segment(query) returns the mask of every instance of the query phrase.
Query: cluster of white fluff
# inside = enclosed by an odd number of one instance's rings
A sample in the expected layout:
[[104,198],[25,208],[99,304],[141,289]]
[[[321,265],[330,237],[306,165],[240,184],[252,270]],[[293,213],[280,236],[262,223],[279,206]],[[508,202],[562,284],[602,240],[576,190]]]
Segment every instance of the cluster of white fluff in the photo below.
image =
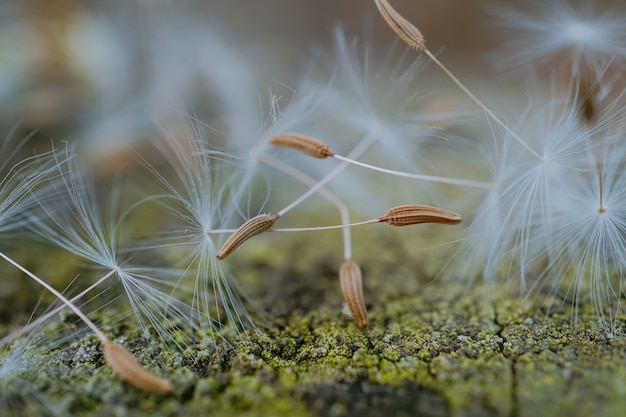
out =
[[[516,282],[524,294],[532,289],[549,291],[578,303],[589,302],[596,308],[600,323],[610,335],[619,330],[626,251],[626,147],[623,73],[626,63],[626,12],[596,2],[530,1],[518,7],[495,10],[499,26],[510,31],[493,58],[506,72],[512,67],[542,93],[531,94],[525,113],[505,116],[511,131],[504,130],[489,116],[470,119],[467,102],[441,105],[434,90],[419,83],[428,60],[395,42],[381,60],[374,45],[335,29],[333,53],[317,53],[295,89],[273,82],[269,100],[259,99],[268,89],[257,85],[253,65],[220,35],[188,16],[175,15],[175,24],[148,22],[147,46],[126,41],[130,28],[118,28],[91,15],[76,14],[66,45],[71,67],[101,100],[99,110],[83,111],[73,135],[88,137],[90,146],[72,141],[49,152],[17,161],[20,148],[13,133],[4,141],[0,154],[0,237],[5,257],[29,234],[61,248],[101,272],[86,280],[79,276],[66,290],[69,298],[90,314],[124,302],[132,308],[131,319],[139,321],[146,337],[157,336],[183,350],[190,340],[219,337],[223,325],[238,329],[257,329],[234,275],[236,266],[215,258],[224,236],[261,211],[278,212],[319,183],[317,194],[331,203],[323,208],[346,224],[354,217],[383,215],[386,208],[407,203],[433,204],[461,212],[465,218],[456,249],[444,269],[469,280],[479,276],[493,283]],[[291,131],[322,139],[332,150],[353,159],[441,181],[427,182],[387,176],[333,160],[315,160],[291,151],[271,149],[267,139]],[[139,175],[119,175],[109,186],[96,179],[91,166],[111,145],[129,147],[142,168]],[[28,349],[18,343],[0,364],[0,383],[21,366]],[[490,138],[459,138],[467,121],[483,124]],[[56,319],[62,307],[54,306],[50,313],[32,319],[31,333]],[[136,91],[130,86],[141,77],[133,50],[142,49],[147,74]],[[14,85],[27,82],[19,71],[28,61],[0,74]],[[18,89],[0,91],[5,102],[18,103]],[[193,110],[173,114],[172,103],[190,103]],[[350,234],[344,229],[345,258],[352,257]],[[28,334],[28,330],[5,336],[5,346]],[[300,218],[284,213],[279,220],[298,226]],[[35,62],[36,50],[21,58]],[[153,223],[135,225],[143,216]],[[207,96],[199,104],[194,102],[201,93]],[[24,36],[25,27],[10,36]],[[140,229],[143,235],[127,233]]]
[[623,198],[626,184],[623,165],[626,161],[624,87],[622,76],[626,63],[626,37],[623,32],[626,16],[619,6],[602,7],[596,2],[532,2],[515,9],[496,9],[498,27],[507,30],[501,49],[492,55],[496,63],[511,69],[517,77],[522,73],[534,92],[543,89],[542,93],[529,95],[529,104],[525,112],[510,122],[511,128],[524,142],[513,140],[510,135],[494,132],[493,143],[486,144],[485,153],[490,156],[494,189],[486,196],[466,234],[467,247],[462,252],[471,260],[467,266],[490,280],[498,280],[504,275],[516,280],[524,293],[531,287],[549,291],[575,303],[590,302],[596,307],[602,325],[610,335],[619,327],[617,320],[622,308],[624,268],[626,260],[626,205]]

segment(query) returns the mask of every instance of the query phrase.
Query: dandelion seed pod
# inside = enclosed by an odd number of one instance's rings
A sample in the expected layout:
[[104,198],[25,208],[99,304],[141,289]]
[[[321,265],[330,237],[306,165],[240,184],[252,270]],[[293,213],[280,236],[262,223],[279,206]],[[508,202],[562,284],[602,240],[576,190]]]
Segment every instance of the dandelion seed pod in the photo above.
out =
[[111,341],[107,341],[103,343],[104,347],[104,358],[111,367],[122,379],[143,390],[160,394],[165,394],[171,392],[171,386],[169,382],[150,373],[143,368],[132,354],[125,348]]
[[261,214],[247,221],[234,233],[227,239],[218,252],[217,257],[220,260],[224,259],[234,251],[247,240],[254,236],[269,230],[272,228],[278,216],[277,215]]
[[385,222],[393,226],[404,226],[425,223],[435,223],[452,225],[460,223],[462,219],[460,215],[440,208],[423,205],[404,205],[390,209],[385,216],[379,218],[379,222]]
[[339,272],[341,288],[346,302],[358,327],[363,328],[368,327],[368,315],[364,300],[362,284],[362,275],[359,266],[354,262],[348,258],[342,265]]
[[286,133],[270,138],[269,142],[275,146],[289,148],[303,153],[312,157],[322,159],[333,156],[334,154],[324,142],[307,135],[296,133]]
[[399,38],[411,47],[418,51],[421,51],[425,50],[425,39],[419,30],[392,7],[387,0],[374,0],[382,16],[388,25]]

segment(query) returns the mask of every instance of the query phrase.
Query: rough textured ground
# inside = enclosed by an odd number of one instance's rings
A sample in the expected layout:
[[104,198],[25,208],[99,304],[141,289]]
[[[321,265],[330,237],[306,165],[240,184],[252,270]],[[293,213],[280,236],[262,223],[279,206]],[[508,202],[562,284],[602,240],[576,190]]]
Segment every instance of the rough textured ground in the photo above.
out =
[[[437,254],[411,250],[393,243],[396,235],[370,233],[362,240],[386,249],[375,252],[372,244],[363,243],[355,256],[361,256],[371,325],[362,331],[341,312],[342,301],[335,269],[340,264],[334,243],[320,247],[303,238],[288,242],[272,237],[249,247],[236,263],[244,284],[248,283],[264,303],[272,321],[263,334],[251,333],[244,337],[226,332],[231,344],[204,342],[189,346],[183,353],[163,350],[157,341],[149,342],[131,326],[107,327],[111,337],[131,349],[144,365],[171,380],[175,391],[167,397],[144,393],[119,380],[103,362],[102,351],[92,334],[72,342],[54,355],[50,365],[21,374],[24,385],[5,380],[0,388],[14,415],[39,415],[57,410],[62,414],[98,416],[345,416],[622,416],[626,407],[626,354],[623,334],[619,331],[610,339],[596,324],[596,316],[584,306],[573,323],[571,306],[560,302],[546,309],[552,300],[538,297],[531,303],[506,294],[496,296],[484,286],[453,292],[445,281],[430,282],[429,264]],[[54,409],[37,407],[29,392],[39,396]]]

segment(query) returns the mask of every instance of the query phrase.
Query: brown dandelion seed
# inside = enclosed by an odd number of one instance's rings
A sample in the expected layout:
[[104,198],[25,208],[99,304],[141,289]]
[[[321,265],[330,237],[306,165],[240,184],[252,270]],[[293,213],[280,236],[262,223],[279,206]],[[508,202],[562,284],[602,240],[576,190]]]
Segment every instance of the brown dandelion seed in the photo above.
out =
[[103,343],[104,349],[104,357],[106,361],[111,367],[122,379],[143,390],[160,394],[165,394],[171,392],[171,386],[169,382],[145,370],[131,353],[125,348],[111,341],[107,341]]
[[289,148],[303,153],[312,157],[322,159],[334,156],[334,152],[330,151],[329,146],[317,139],[310,136],[298,133],[287,133],[270,138],[269,142],[275,146]]
[[393,226],[405,226],[424,223],[435,223],[452,225],[460,223],[462,219],[461,215],[442,209],[425,205],[404,205],[390,209],[385,216],[378,218],[378,222],[385,222]]
[[247,221],[234,233],[226,240],[220,249],[217,254],[217,259],[221,260],[225,258],[233,252],[246,241],[254,236],[264,232],[270,230],[273,226],[279,215],[261,214]]
[[398,37],[411,47],[417,51],[421,51],[425,50],[425,39],[419,30],[392,7],[387,0],[374,0],[382,16],[388,25]]
[[368,315],[365,304],[362,285],[362,276],[360,268],[356,263],[349,259],[342,264],[340,271],[340,282],[342,291],[346,302],[358,327],[363,328],[368,327]]

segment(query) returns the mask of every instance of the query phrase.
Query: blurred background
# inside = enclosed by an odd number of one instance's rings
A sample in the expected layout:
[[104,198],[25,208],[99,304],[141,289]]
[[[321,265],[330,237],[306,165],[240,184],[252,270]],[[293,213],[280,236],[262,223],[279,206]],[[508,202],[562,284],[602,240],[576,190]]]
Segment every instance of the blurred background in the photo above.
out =
[[[340,24],[349,35],[363,37],[369,42],[387,45],[395,38],[377,14],[373,1],[353,0],[305,0],[141,1],[114,1],[28,0],[0,2],[0,120],[4,134],[18,121],[25,132],[37,128],[41,137],[69,139],[69,135],[95,141],[123,141],[140,132],[151,123],[150,119],[163,117],[177,100],[192,104],[200,110],[210,93],[194,82],[217,66],[235,76],[250,70],[256,79],[241,79],[262,95],[277,81],[293,87],[315,48],[330,48],[333,28]],[[426,1],[397,0],[392,4],[422,30],[432,51],[439,52],[446,63],[454,70],[461,70],[465,79],[474,80],[487,69],[483,53],[495,43],[485,26],[484,2],[456,0]],[[213,62],[220,54],[211,50],[225,45],[236,51],[231,62]],[[432,87],[438,90],[447,88],[448,83],[438,83]],[[132,112],[136,120],[127,120]]]

